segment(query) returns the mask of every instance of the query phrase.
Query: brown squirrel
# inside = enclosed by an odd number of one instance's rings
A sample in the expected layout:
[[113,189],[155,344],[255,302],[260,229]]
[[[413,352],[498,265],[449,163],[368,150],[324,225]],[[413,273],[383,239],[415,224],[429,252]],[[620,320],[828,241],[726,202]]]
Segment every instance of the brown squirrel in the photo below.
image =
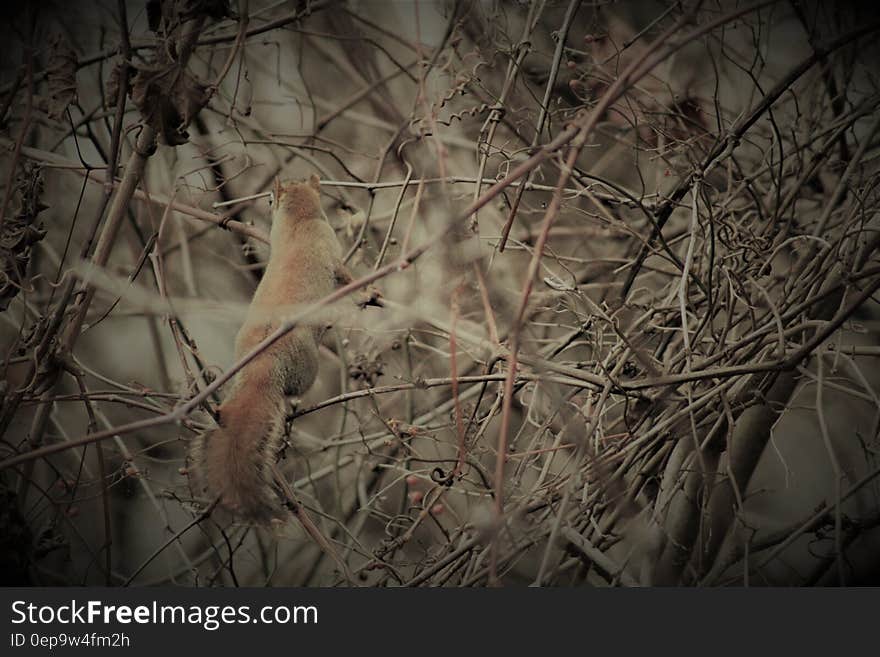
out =
[[[219,506],[245,520],[263,522],[284,516],[284,507],[273,486],[272,468],[283,445],[288,396],[302,396],[315,382],[319,367],[319,343],[326,324],[300,324],[261,353],[237,373],[230,392],[219,408],[219,427],[203,434],[194,441],[190,454],[196,491],[213,500],[219,498]],[[337,286],[350,282],[351,276],[343,262],[341,245],[321,209],[319,177],[312,175],[307,182],[282,183],[276,178],[270,237],[270,258],[234,344],[236,360],[245,355],[280,326],[279,307],[312,303],[332,293]]]

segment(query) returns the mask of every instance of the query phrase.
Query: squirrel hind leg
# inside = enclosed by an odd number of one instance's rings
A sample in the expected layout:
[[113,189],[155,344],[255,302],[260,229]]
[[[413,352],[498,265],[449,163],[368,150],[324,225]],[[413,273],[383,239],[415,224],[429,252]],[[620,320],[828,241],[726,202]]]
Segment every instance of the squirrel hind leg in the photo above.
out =
[[279,345],[270,355],[274,356],[272,367],[273,378],[280,386],[283,393],[286,397],[302,397],[311,387],[317,378],[319,357],[318,345],[314,335],[314,329],[310,327],[298,327],[294,333],[294,338]]

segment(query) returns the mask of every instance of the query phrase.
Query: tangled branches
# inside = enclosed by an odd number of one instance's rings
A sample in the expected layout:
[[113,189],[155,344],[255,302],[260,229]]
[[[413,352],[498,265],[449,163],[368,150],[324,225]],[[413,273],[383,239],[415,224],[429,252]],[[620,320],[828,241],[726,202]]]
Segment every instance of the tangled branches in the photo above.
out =
[[[271,3],[165,3],[130,22],[121,2],[119,48],[76,57],[78,90],[65,85],[66,122],[37,98],[53,77],[41,72],[39,40],[58,18],[24,16],[23,71],[1,90],[10,183],[37,166],[45,182],[28,207],[51,206],[45,237],[15,251],[16,291],[3,315],[5,384],[0,422],[3,520],[17,538],[4,548],[35,582],[419,586],[860,583],[875,577],[880,495],[878,429],[876,293],[880,286],[877,166],[880,91],[871,70],[880,23],[867,21],[856,4],[691,2],[608,8],[570,2],[401,4],[383,14],[343,3],[308,2],[289,13]],[[291,522],[268,528],[226,522],[188,487],[184,457],[189,440],[209,426],[229,379],[283,334],[332,305],[338,320],[322,346],[322,381],[289,409],[288,444],[278,458],[279,494],[293,514]],[[264,263],[269,217],[263,195],[274,175],[303,178],[316,170],[322,178],[326,213],[346,245],[355,280],[313,307],[292,309],[288,322],[243,359],[233,363],[231,341]],[[384,308],[358,308],[351,299],[373,284],[382,288]],[[3,234],[18,221],[4,206]]]

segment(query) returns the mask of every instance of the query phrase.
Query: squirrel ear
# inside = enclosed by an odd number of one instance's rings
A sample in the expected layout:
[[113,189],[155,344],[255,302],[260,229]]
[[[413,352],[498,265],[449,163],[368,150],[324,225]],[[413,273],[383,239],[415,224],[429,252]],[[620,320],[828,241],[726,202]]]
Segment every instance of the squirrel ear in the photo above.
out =
[[308,183],[316,192],[320,192],[320,178],[314,173],[309,176]]
[[274,200],[276,203],[279,199],[281,194],[282,186],[280,178],[277,176],[274,178],[273,185]]

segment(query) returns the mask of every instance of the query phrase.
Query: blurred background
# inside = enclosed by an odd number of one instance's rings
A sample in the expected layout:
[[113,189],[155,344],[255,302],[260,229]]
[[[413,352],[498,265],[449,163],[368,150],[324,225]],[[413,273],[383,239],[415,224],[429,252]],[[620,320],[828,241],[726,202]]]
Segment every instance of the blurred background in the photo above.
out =
[[[0,394],[0,573],[5,584],[59,585],[308,586],[859,585],[880,582],[880,413],[878,355],[880,89],[876,55],[880,18],[871,3],[688,1],[431,1],[110,0],[4,4],[0,93],[0,255]],[[294,519],[260,528],[210,512],[188,483],[187,445],[208,427],[225,389],[211,383],[234,363],[233,341],[268,256],[271,181],[321,176],[323,204],[356,279],[373,275],[386,307],[362,309],[344,299],[324,340],[319,381],[292,405],[279,465],[320,535],[318,542]]]

